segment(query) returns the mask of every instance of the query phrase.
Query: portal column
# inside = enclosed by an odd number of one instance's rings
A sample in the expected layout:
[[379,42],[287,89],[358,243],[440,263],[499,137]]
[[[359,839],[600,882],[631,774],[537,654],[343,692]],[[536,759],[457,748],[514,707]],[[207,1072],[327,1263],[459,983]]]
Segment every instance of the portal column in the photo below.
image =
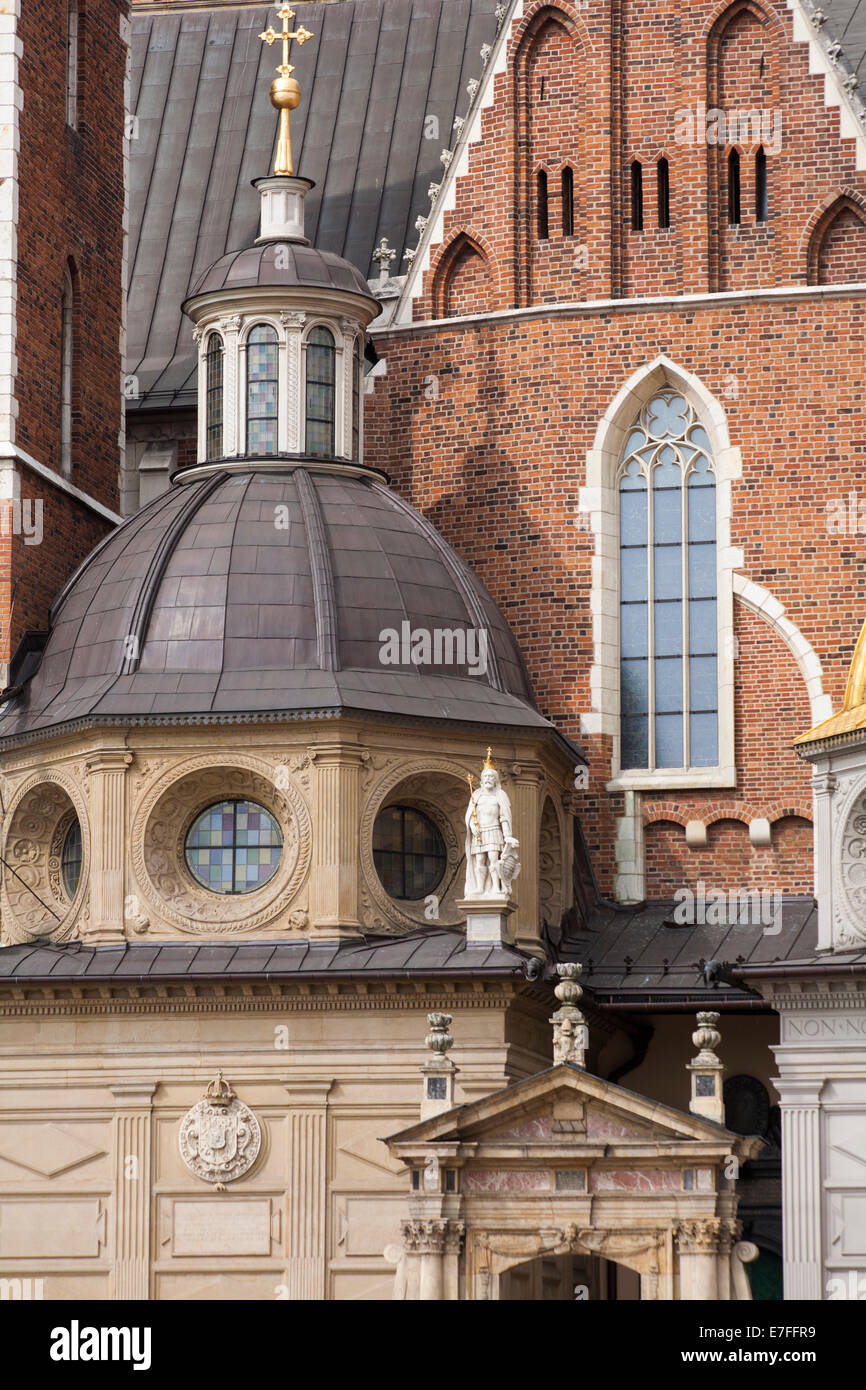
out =
[[713,1301],[719,1298],[718,1281],[718,1259],[721,1230],[721,1221],[717,1218],[685,1220],[679,1227],[676,1235],[679,1258],[680,1300]]
[[125,777],[127,769],[133,760],[133,755],[124,749],[105,749],[89,757],[86,764],[91,820],[90,852],[92,863],[90,867],[90,921],[82,937],[88,944],[122,943],[125,939],[124,898],[125,871],[126,811]]
[[112,1300],[147,1300],[150,1295],[150,1246],[152,1103],[156,1082],[130,1081],[113,1084],[110,1088],[115,1099],[114,1136],[114,1245],[112,1269]]

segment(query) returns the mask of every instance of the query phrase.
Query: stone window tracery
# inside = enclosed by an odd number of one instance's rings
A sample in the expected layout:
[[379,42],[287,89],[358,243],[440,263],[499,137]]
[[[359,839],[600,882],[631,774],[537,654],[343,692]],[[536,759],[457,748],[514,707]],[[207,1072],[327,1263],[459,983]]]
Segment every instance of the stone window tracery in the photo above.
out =
[[673,389],[659,392],[642,408],[628,436],[619,474],[620,542],[620,669],[621,765],[623,769],[702,768],[719,764],[718,648],[715,475],[710,442],[693,406]]

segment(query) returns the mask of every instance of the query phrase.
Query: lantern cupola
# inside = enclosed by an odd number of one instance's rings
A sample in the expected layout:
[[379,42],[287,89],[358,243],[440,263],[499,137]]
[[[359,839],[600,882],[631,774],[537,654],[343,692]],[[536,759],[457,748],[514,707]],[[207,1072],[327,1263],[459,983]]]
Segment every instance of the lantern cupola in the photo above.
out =
[[176,475],[179,480],[250,458],[267,467],[267,461],[301,457],[360,465],[363,460],[362,383],[366,328],[380,310],[361,271],[340,256],[311,246],[304,227],[304,200],[315,184],[294,174],[289,123],[290,113],[300,102],[300,90],[288,60],[290,42],[304,43],[314,36],[302,26],[288,30],[294,12],[284,6],[277,14],[283,22],[282,33],[270,27],[259,37],[269,45],[281,40],[284,52],[269,94],[279,116],[273,173],[254,182],[260,199],[260,230],[253,244],[227,253],[200,275],[183,307],[193,324],[198,351],[198,436],[196,465]]

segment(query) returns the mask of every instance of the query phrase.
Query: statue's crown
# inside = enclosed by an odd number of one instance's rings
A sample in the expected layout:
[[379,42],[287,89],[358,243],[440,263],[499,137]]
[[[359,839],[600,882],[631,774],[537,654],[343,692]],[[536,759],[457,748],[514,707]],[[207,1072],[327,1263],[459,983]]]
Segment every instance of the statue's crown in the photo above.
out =
[[492,762],[492,748],[488,747],[487,752],[487,756],[482,768],[482,772],[488,770],[493,771],[497,771],[496,765]]

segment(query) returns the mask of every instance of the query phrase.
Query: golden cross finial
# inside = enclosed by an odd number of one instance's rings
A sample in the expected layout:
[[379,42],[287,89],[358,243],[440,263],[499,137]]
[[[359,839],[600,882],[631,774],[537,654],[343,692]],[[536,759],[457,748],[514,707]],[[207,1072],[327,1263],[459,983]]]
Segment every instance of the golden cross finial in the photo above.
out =
[[283,77],[289,77],[295,68],[289,63],[289,44],[293,39],[301,45],[315,36],[302,25],[296,31],[290,32],[288,26],[288,22],[296,17],[294,12],[287,4],[277,11],[278,17],[283,20],[283,27],[281,32],[275,31],[272,25],[258,36],[261,40],[267,43],[269,47],[278,39],[282,39],[283,49],[282,63],[275,70]]
[[289,21],[295,17],[295,12],[286,4],[276,12],[283,23],[282,31],[278,32],[271,25],[258,37],[270,47],[278,38],[283,42],[282,63],[275,69],[278,75],[271,84],[270,94],[271,102],[280,113],[279,131],[273,173],[277,176],[292,176],[294,172],[290,136],[290,111],[296,108],[300,99],[300,90],[297,82],[291,75],[295,69],[289,62],[289,45],[293,39],[301,45],[315,36],[302,25],[295,31],[289,31]]

